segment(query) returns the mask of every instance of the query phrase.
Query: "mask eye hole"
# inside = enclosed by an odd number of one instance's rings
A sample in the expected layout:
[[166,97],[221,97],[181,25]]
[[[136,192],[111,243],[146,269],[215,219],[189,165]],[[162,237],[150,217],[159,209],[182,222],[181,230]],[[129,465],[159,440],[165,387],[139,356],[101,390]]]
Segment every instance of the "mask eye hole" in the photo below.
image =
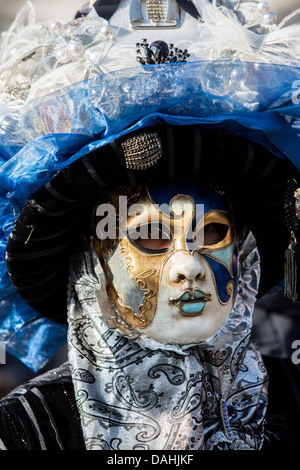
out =
[[128,230],[128,237],[132,244],[140,248],[144,251],[151,252],[167,252],[171,248],[172,242],[170,231],[166,227],[161,224],[152,224],[154,223],[144,225]]
[[204,226],[204,246],[210,246],[215,245],[221,242],[226,236],[228,232],[229,228],[229,226],[225,224],[217,223],[210,223]]

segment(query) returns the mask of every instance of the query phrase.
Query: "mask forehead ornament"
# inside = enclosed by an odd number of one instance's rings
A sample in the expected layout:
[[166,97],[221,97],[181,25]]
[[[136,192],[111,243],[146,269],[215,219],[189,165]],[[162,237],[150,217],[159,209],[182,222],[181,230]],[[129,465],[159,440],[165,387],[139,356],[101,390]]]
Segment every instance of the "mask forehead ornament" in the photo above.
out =
[[[227,316],[231,310],[236,280],[236,248],[234,232],[231,224],[229,208],[222,198],[210,191],[203,197],[190,184],[186,187],[161,186],[154,188],[140,188],[133,199],[133,203],[128,206],[127,215],[121,235],[107,250],[109,243],[96,237],[94,245],[106,274],[108,293],[119,312],[130,325],[151,335],[151,329],[155,322],[156,315],[188,320],[201,318],[210,310],[209,317],[216,315],[212,310],[225,310]],[[120,210],[124,215],[124,207],[118,207],[117,216],[120,223]],[[113,194],[114,204],[118,198]],[[182,342],[179,338],[174,342]]]

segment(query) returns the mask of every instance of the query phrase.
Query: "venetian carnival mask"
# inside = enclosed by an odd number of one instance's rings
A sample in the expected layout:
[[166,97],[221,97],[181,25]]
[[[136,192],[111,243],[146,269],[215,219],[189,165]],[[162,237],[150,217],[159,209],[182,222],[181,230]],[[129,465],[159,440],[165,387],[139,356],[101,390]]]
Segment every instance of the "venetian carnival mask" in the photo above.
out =
[[[118,192],[112,194],[111,205],[98,206],[96,213],[96,235],[94,239],[94,246],[105,273],[107,284],[107,291],[115,306],[126,322],[147,336],[163,343],[185,345],[198,343],[209,338],[217,332],[227,320],[232,309],[237,278],[236,247],[235,236],[231,221],[229,205],[225,198],[211,189],[207,189],[204,194],[200,193],[196,186],[189,184],[177,186],[168,185],[162,186],[136,188],[128,197]],[[112,224],[109,230],[104,231],[104,227],[118,219],[118,233],[117,237]],[[113,207],[113,211],[107,221],[102,217],[105,211]]]

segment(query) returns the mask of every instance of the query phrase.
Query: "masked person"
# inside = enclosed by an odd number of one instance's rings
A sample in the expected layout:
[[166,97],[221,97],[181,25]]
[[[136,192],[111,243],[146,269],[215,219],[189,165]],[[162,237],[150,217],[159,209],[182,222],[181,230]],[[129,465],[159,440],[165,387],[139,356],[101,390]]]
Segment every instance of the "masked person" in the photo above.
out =
[[[4,449],[195,450],[257,450],[279,445],[291,449],[297,437],[296,406],[292,390],[272,378],[273,371],[280,372],[280,366],[261,356],[250,336],[256,298],[267,292],[285,277],[286,295],[297,301],[298,157],[297,105],[293,86],[300,72],[295,66],[295,50],[288,45],[289,32],[296,45],[299,40],[298,26],[283,28],[286,43],[274,44],[281,36],[266,2],[251,2],[251,9],[228,2],[149,2],[125,1],[119,6],[97,2],[91,12],[84,12],[66,26],[52,23],[49,42],[40,46],[46,28],[29,25],[28,36],[35,44],[30,55],[22,55],[15,65],[2,70],[3,80],[10,80],[13,72],[24,78],[6,86],[6,103],[2,120],[3,156],[1,179],[5,203],[6,263],[10,285],[3,297],[2,332],[9,347],[25,362],[38,368],[65,337],[67,327],[68,362],[13,391],[1,404],[0,446]],[[219,43],[219,35],[229,28],[243,36],[244,45],[228,33]],[[10,31],[12,36],[28,13],[26,8]],[[244,14],[254,14],[252,23]],[[264,14],[264,24],[256,21]],[[180,43],[175,39],[180,27]],[[289,363],[290,376],[295,373]]]

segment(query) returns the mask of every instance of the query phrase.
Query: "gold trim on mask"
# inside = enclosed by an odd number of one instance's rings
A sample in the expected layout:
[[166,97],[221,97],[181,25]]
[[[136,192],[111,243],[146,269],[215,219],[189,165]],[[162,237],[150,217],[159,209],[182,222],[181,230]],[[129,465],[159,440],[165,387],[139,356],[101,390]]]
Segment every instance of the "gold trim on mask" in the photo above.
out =
[[221,210],[210,210],[200,222],[196,228],[196,233],[208,224],[215,223],[228,226],[228,230],[225,237],[221,241],[216,244],[210,245],[204,245],[199,249],[206,252],[209,251],[215,251],[227,248],[231,244],[235,241],[235,234],[231,222],[229,213],[225,211]]
[[[161,269],[162,266],[165,258],[169,256],[169,253],[165,254],[155,254],[155,263],[152,257],[148,261],[146,270],[145,267],[144,258],[140,256],[140,251],[126,239],[120,240],[121,249],[121,253],[124,258],[127,271],[130,277],[135,280],[139,288],[145,292],[144,297],[144,303],[140,306],[140,310],[138,314],[130,307],[123,304],[119,294],[116,290],[112,281],[107,280],[107,289],[108,293],[113,300],[122,315],[133,327],[144,328],[150,325],[156,309],[157,301],[157,294]],[[157,256],[161,257],[162,261],[157,261]],[[156,269],[159,264],[160,269]]]
[[[94,240],[94,246],[98,256],[102,263],[107,282],[107,293],[114,302],[117,309],[126,321],[134,327],[142,329],[150,325],[156,311],[158,294],[162,269],[169,257],[175,252],[184,251],[190,254],[196,252],[213,257],[213,252],[229,247],[234,241],[234,232],[231,225],[229,213],[221,210],[213,210],[207,213],[198,224],[195,233],[211,223],[227,225],[228,229],[224,239],[214,245],[205,245],[190,251],[187,242],[187,235],[195,215],[195,200],[189,195],[179,194],[172,198],[169,203],[170,215],[162,212],[152,200],[146,188],[139,188],[138,191],[133,191],[133,197],[128,198],[128,208],[132,207],[135,202],[142,209],[128,216],[126,229],[136,229],[151,223],[159,223],[167,226],[170,232],[171,247],[163,250],[148,250],[139,246],[127,236],[119,240]],[[129,276],[134,279],[137,285],[143,292],[144,303],[139,306],[139,311],[135,312],[131,305],[125,305],[115,287],[112,280],[108,277],[107,263],[111,256],[114,256],[115,248],[120,244],[121,253]],[[119,192],[114,193],[111,200],[117,209],[118,195],[123,194]],[[233,291],[233,282],[231,281],[227,284],[228,293],[231,298]],[[216,288],[218,299],[221,305],[225,305],[220,299]],[[119,222],[120,216],[117,210],[117,217]],[[222,260],[216,259],[222,264]],[[212,278],[215,284],[214,275]]]

